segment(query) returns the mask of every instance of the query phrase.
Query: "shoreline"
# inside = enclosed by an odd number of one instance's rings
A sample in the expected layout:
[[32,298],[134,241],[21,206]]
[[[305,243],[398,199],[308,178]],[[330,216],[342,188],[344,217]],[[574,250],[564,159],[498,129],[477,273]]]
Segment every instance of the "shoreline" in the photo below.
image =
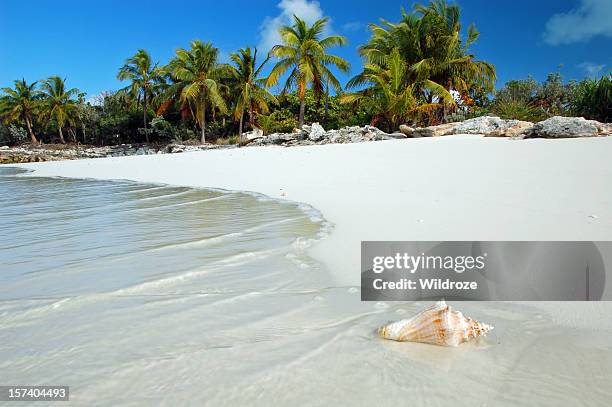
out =
[[[359,286],[360,241],[365,240],[411,240],[434,241],[465,240],[608,240],[612,229],[612,191],[606,185],[612,174],[606,149],[612,148],[612,137],[557,140],[535,139],[517,142],[506,139],[466,135],[440,138],[427,138],[369,143],[339,144],[285,148],[272,146],[144,156],[120,157],[10,165],[34,170],[33,175],[104,179],[117,179],[257,193],[276,199],[287,200],[312,206],[334,225],[330,235],[314,244],[309,253],[329,270],[336,285]],[[612,330],[612,323],[599,318],[612,313],[612,309],[603,302],[556,306],[536,304],[556,314],[560,324],[592,326],[597,320]]]

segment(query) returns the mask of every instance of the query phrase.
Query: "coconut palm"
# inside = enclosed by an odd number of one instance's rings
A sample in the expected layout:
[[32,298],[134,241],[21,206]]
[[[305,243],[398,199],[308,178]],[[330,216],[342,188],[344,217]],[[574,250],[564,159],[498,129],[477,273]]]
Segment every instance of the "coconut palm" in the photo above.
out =
[[[385,61],[394,50],[398,50],[401,57],[410,70],[410,74],[406,77],[406,81],[415,85],[415,90],[424,103],[442,102],[442,107],[455,104],[450,91],[456,91],[464,97],[476,87],[490,93],[493,89],[496,76],[494,66],[487,62],[475,60],[475,56],[468,49],[479,38],[479,33],[473,25],[468,28],[466,40],[461,40],[460,10],[458,6],[447,4],[445,0],[433,0],[427,5],[416,4],[413,14],[402,10],[402,20],[397,24],[384,21],[379,25],[371,24],[371,37],[367,44],[361,47],[359,51],[366,61],[366,65],[377,65],[384,67]],[[358,87],[367,82],[368,71],[364,71],[349,81],[347,87]]]
[[14,81],[14,89],[6,87],[1,89],[4,94],[0,99],[0,114],[7,121],[16,121],[21,120],[25,123],[33,144],[38,144],[38,140],[33,131],[33,120],[38,111],[38,105],[40,98],[40,93],[37,89],[37,81],[29,84],[23,79]]
[[298,95],[300,100],[299,125],[301,129],[304,123],[306,89],[310,86],[317,97],[323,95],[326,81],[339,93],[343,87],[328,67],[333,66],[343,72],[348,72],[350,68],[349,63],[341,57],[327,53],[327,49],[333,46],[341,46],[346,44],[346,37],[335,35],[322,38],[325,27],[329,20],[325,18],[319,19],[310,26],[303,20],[294,15],[294,22],[292,26],[284,26],[279,29],[283,44],[275,45],[269,53],[280,60],[274,66],[266,82],[267,87],[275,85],[286,72],[290,71],[284,86],[283,93],[297,86]]
[[271,94],[263,85],[266,80],[258,78],[263,68],[269,60],[269,55],[258,67],[257,62],[257,51],[256,47],[253,52],[249,46],[240,50],[230,56],[235,65],[235,75],[237,95],[234,117],[239,120],[239,136],[242,138],[244,113],[248,110],[250,126],[253,126],[255,113],[259,113],[267,114],[269,111],[269,103],[278,104],[276,97]]
[[400,56],[399,50],[396,49],[387,57],[381,65],[373,64],[367,64],[364,69],[362,82],[369,85],[358,92],[343,94],[340,98],[340,103],[357,103],[366,98],[375,100],[374,104],[378,110],[372,120],[372,125],[376,125],[379,121],[384,120],[392,132],[413,113],[421,109],[431,108],[427,105],[417,106],[417,99],[415,95],[415,85],[407,80],[411,72]]
[[78,95],[79,91],[75,88],[66,90],[65,80],[57,76],[53,76],[42,82],[42,116],[47,120],[54,120],[58,128],[58,134],[61,142],[65,144],[65,139],[63,133],[63,127],[67,124],[74,125],[78,119],[78,113],[77,102],[72,98]]
[[[145,49],[139,49],[134,55],[126,60],[125,64],[121,67],[116,77],[120,80],[128,80],[132,83],[123,89],[139,102],[142,97],[143,109],[143,123],[145,130],[148,126],[147,113],[149,104],[160,87],[165,82],[162,70],[157,63],[153,64],[150,54]],[[146,131],[145,133],[148,143],[148,135]]]
[[165,94],[169,97],[178,99],[182,108],[188,108],[201,129],[201,142],[205,144],[206,132],[206,110],[208,105],[222,113],[227,113],[227,106],[221,94],[220,87],[224,86],[219,82],[232,74],[229,66],[217,62],[219,50],[210,43],[204,43],[199,40],[191,41],[191,50],[181,49],[176,50],[176,57],[172,59],[168,65],[167,69],[175,83],[169,87]]

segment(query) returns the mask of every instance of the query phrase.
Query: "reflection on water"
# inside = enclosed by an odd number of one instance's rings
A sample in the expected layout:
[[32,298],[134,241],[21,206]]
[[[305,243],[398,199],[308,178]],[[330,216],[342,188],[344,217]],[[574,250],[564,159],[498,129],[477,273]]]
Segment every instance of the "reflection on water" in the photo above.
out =
[[270,261],[281,262],[277,267],[288,267],[287,256],[299,262],[296,241],[315,237],[321,225],[310,220],[307,214],[295,206],[240,193],[216,192],[189,188],[118,182],[7,176],[16,170],[2,169],[5,175],[0,177],[0,255],[2,262],[0,300],[46,299],[50,301],[94,294],[116,295],[135,294],[178,294],[208,292],[216,288],[198,277],[215,273],[226,273],[248,264],[250,273],[257,275],[265,271]]
[[230,323],[254,311],[247,309],[238,313],[232,304],[270,292],[291,292],[319,286],[324,274],[317,263],[303,253],[310,239],[316,238],[326,228],[313,210],[252,195],[119,181],[101,181],[20,176],[16,169],[0,168],[0,372],[0,384],[18,382],[39,383],[57,380],[74,385],[92,386],[104,376],[131,363],[165,358],[188,343],[195,343],[199,347],[216,342],[204,339]]

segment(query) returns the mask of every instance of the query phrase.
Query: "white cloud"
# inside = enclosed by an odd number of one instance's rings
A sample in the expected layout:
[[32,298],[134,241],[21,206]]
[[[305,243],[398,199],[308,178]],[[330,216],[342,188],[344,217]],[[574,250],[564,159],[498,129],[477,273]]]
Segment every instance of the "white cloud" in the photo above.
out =
[[353,32],[361,30],[363,26],[360,22],[354,21],[355,22],[350,22],[346,23],[342,26],[342,30],[345,31],[349,32]]
[[604,69],[605,65],[606,64],[596,64],[589,62],[585,62],[578,65],[578,67],[584,71],[589,77],[598,77],[600,72]]
[[[279,44],[281,40],[278,30],[281,26],[293,24],[293,14],[304,20],[309,24],[313,23],[317,20],[323,18],[324,14],[318,1],[300,0],[281,0],[277,6],[280,10],[280,14],[275,17],[266,17],[260,27],[260,39],[258,47],[261,51],[266,52],[271,49],[274,45]],[[327,30],[330,31],[329,24]]]
[[556,14],[551,17],[546,24],[546,28],[543,36],[546,43],[553,45],[568,44],[586,41],[598,35],[612,37],[612,0],[580,0],[580,6],[565,13]]

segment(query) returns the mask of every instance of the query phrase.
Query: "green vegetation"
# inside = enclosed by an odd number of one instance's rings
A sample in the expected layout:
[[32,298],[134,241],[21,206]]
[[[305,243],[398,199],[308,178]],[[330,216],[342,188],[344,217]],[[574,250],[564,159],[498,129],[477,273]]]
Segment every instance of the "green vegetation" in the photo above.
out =
[[255,114],[261,114],[270,113],[269,104],[278,105],[278,100],[264,87],[265,79],[260,77],[262,70],[271,57],[268,56],[258,67],[257,62],[257,49],[251,50],[251,48],[247,47],[231,55],[231,59],[236,66],[234,71],[236,80],[235,86],[236,94],[236,102],[234,118],[239,120],[239,136],[243,135],[243,123],[245,111],[248,111],[249,123],[252,127],[255,122]]
[[333,66],[346,73],[350,68],[349,63],[340,57],[326,53],[329,47],[346,45],[346,38],[341,36],[332,36],[320,38],[329,19],[325,18],[316,21],[312,26],[308,27],[306,22],[294,15],[294,26],[284,26],[279,29],[283,43],[273,47],[270,54],[280,59],[273,68],[266,82],[267,87],[275,85],[286,72],[290,71],[284,85],[283,94],[296,86],[300,102],[298,125],[301,129],[304,123],[305,113],[305,99],[307,87],[311,85],[313,93],[319,99],[331,84],[338,94],[343,91],[341,84],[327,66]]
[[487,105],[492,113],[506,119],[515,119],[531,121],[539,121],[556,115],[567,116],[579,116],[604,122],[610,122],[612,118],[612,75],[605,76],[598,80],[586,79],[580,82],[572,81],[564,82],[560,73],[551,73],[544,82],[539,83],[532,78],[508,81],[503,88],[495,92],[493,101]]
[[604,122],[612,122],[612,75],[596,80],[586,80],[579,83],[574,90],[573,96],[570,102],[570,107],[573,114],[579,116]]
[[4,95],[0,101],[0,114],[4,117],[6,122],[10,122],[11,124],[23,122],[26,126],[32,143],[36,144],[38,141],[33,131],[34,123],[34,119],[39,111],[40,104],[39,102],[41,95],[37,88],[37,82],[28,85],[24,78],[20,81],[16,80],[14,83],[14,89],[10,88],[2,88]]
[[147,129],[148,122],[147,117],[147,113],[149,102],[165,83],[164,78],[164,72],[157,64],[153,65],[151,58],[146,50],[140,48],[134,56],[128,58],[124,66],[120,68],[117,78],[122,81],[127,80],[131,81],[130,85],[121,91],[127,93],[138,104],[142,97],[143,111],[143,123],[144,129]]
[[343,99],[347,103],[357,102],[365,97],[379,99],[375,118],[386,117],[389,127],[395,127],[397,122],[411,119],[415,122],[436,123],[442,121],[445,115],[457,109],[459,102],[452,94],[453,90],[465,104],[471,103],[470,93],[492,92],[496,76],[494,65],[476,59],[469,51],[469,47],[479,38],[479,33],[473,25],[468,28],[466,40],[462,41],[461,35],[460,11],[458,6],[448,4],[442,0],[432,0],[428,6],[417,4],[411,14],[402,9],[402,19],[398,24],[384,21],[380,25],[370,24],[371,38],[367,44],[358,49],[366,61],[363,72],[351,79],[348,84],[348,88],[369,87]]
[[310,25],[296,15],[291,25],[280,28],[281,42],[262,57],[255,48],[245,47],[230,55],[229,63],[219,62],[219,50],[212,44],[198,40],[192,41],[189,48],[180,48],[166,65],[160,64],[144,49],[139,50],[118,69],[117,78],[127,84],[124,88],[88,99],[58,75],[31,84],[22,79],[0,90],[0,144],[52,142],[106,145],[128,143],[206,142],[207,138],[220,144],[239,143],[243,132],[257,126],[266,133],[289,132],[309,121],[319,121],[326,129],[354,125],[373,124],[387,131],[395,131],[402,122],[420,126],[460,120],[486,114],[494,114],[504,118],[538,121],[556,115],[575,115],[607,122],[612,121],[612,74],[595,79],[565,82],[559,73],[550,74],[541,84],[532,78],[510,81],[495,91],[496,71],[492,64],[478,59],[470,49],[481,35],[473,25],[463,30],[459,7],[444,0],[430,0],[429,4],[418,4],[409,12],[402,10],[398,23],[386,21],[370,25],[370,39],[358,48],[364,67],[342,88],[340,75],[349,72],[349,62],[331,53],[333,48],[346,45],[346,37],[326,34],[327,17]]
[[191,50],[180,49],[176,50],[176,57],[171,61],[166,69],[170,74],[175,83],[166,92],[170,100],[177,99],[183,110],[188,108],[201,130],[201,142],[205,144],[206,128],[206,110],[209,106],[214,116],[217,109],[222,113],[227,113],[228,109],[222,94],[224,85],[222,81],[231,75],[228,65],[217,63],[219,50],[209,43],[196,40],[191,43]]

